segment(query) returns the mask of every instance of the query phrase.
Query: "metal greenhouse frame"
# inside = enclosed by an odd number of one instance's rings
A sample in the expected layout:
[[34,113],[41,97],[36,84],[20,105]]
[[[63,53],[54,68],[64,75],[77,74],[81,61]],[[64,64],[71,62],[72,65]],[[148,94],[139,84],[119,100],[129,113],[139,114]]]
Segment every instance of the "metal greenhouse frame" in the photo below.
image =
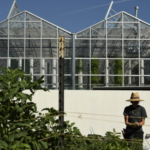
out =
[[111,6],[104,20],[85,29],[74,34],[55,25],[27,11],[20,12],[16,1],[15,0],[8,15],[7,19],[0,23],[0,67],[6,68],[10,67],[14,69],[19,67],[25,71],[27,75],[32,74],[34,80],[43,75],[45,76],[44,80],[45,80],[44,86],[50,89],[58,89],[58,42],[59,36],[65,36],[65,65],[64,69],[65,75],[65,89],[93,89],[93,87],[141,87],[150,86],[150,24],[146,23],[135,16],[133,16],[123,11],[115,14],[107,19]]

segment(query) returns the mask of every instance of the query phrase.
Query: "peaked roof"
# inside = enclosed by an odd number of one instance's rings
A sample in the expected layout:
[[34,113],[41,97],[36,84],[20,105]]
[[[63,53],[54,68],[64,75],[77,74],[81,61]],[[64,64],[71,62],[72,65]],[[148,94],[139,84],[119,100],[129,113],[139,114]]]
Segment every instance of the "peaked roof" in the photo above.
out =
[[[124,20],[124,22],[128,23],[132,22],[131,23],[139,21],[142,23],[143,23],[148,26],[150,26],[150,24],[132,15],[124,11],[120,11],[122,12],[117,13],[114,15],[110,17],[105,20],[103,20],[99,22],[84,29],[77,32],[76,34],[80,34],[80,33],[85,31],[89,29],[89,28],[93,28],[98,25],[99,27],[103,22],[103,26],[101,27],[105,28],[106,26],[106,21],[107,19],[107,23],[115,23],[116,21],[116,23],[120,22],[120,24],[123,18]],[[122,16],[123,13],[124,16]]]
[[17,4],[16,0],[14,0],[14,1],[11,8],[7,18],[9,18],[19,13],[20,13],[20,11]]

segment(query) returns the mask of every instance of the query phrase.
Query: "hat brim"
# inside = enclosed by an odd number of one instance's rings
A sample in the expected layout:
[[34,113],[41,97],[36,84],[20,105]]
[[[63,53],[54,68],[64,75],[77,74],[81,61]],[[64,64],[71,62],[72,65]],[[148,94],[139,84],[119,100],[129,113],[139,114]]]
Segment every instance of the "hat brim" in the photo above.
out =
[[128,101],[145,101],[141,99],[127,99],[129,100],[125,100]]

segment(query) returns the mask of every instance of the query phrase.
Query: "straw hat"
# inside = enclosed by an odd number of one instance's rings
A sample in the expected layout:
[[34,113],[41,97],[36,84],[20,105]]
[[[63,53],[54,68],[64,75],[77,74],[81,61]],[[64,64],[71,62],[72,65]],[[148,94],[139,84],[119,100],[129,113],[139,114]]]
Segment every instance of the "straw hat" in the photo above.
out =
[[141,99],[140,98],[138,93],[137,93],[132,93],[131,96],[131,98],[125,101],[145,101]]

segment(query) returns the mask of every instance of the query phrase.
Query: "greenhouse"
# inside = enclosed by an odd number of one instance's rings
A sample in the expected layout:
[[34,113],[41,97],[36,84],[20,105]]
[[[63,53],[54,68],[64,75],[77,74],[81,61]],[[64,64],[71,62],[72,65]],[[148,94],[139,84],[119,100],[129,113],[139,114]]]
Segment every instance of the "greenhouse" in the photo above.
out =
[[133,16],[123,11],[112,16],[92,26],[74,34],[59,27],[27,11],[20,12],[20,11],[15,0],[6,20],[0,22],[0,67],[6,68],[10,67],[14,69],[19,67],[25,71],[27,75],[33,75],[33,81],[44,75],[44,86],[50,89],[58,89],[59,83],[58,60],[58,43],[59,36],[65,36],[65,58],[64,71],[65,89],[82,89],[89,90],[95,87],[141,87],[150,86],[150,24],[146,23],[135,16]]

